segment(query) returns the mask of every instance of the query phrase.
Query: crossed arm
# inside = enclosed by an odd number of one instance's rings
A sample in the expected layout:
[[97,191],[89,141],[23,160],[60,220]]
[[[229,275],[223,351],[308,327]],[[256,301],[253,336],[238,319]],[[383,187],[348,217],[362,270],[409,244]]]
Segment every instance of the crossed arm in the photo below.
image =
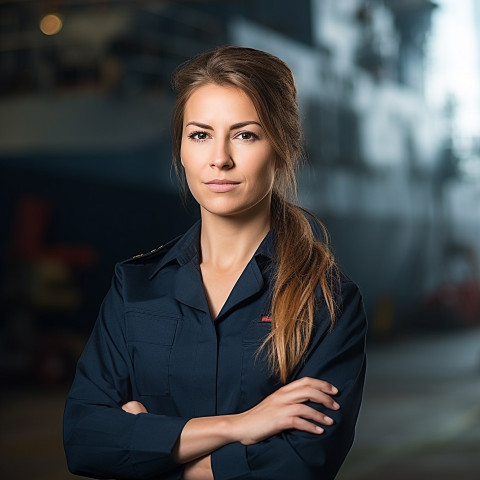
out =
[[[239,442],[245,445],[253,445],[273,435],[292,429],[320,435],[325,431],[320,425],[333,425],[333,419],[321,412],[309,406],[304,402],[314,402],[332,410],[338,410],[340,407],[332,397],[339,391],[328,382],[308,377],[304,377],[282,387],[249,410],[239,414],[193,418],[186,423],[176,444],[173,453],[174,461],[185,465],[182,480],[208,480],[213,479],[210,454],[222,446],[234,442]],[[132,414],[147,413],[146,408],[140,402],[132,401],[122,406],[123,410]]]

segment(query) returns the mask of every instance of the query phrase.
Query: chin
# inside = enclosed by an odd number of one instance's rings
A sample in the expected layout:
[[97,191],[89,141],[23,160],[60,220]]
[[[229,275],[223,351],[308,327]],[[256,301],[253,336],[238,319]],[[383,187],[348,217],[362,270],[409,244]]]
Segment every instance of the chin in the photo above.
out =
[[220,217],[233,217],[241,214],[245,212],[243,210],[221,209],[208,208],[202,207],[202,210],[209,214],[210,215],[212,215]]
[[228,218],[249,216],[262,215],[262,211],[257,208],[258,204],[241,205],[229,206],[220,206],[204,205],[200,208],[209,214],[214,215],[220,217]]

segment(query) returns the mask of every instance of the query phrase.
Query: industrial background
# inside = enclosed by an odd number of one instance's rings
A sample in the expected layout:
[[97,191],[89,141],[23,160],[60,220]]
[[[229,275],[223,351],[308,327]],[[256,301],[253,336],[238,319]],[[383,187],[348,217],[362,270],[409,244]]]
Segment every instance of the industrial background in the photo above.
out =
[[369,374],[356,442],[338,478],[344,480],[422,478],[476,480],[480,477],[480,137],[480,0],[252,0],[240,1],[0,0],[0,477],[6,479],[57,480],[75,478],[67,472],[61,444],[61,418],[64,398],[77,360],[109,285],[115,262],[152,249],[186,230],[199,215],[194,203],[182,200],[171,165],[170,116],[174,98],[169,81],[176,66],[201,51],[222,44],[238,44],[268,51],[287,61],[296,75],[308,160],[300,175],[301,203],[317,214],[328,227],[338,262],[361,287],[369,320]]

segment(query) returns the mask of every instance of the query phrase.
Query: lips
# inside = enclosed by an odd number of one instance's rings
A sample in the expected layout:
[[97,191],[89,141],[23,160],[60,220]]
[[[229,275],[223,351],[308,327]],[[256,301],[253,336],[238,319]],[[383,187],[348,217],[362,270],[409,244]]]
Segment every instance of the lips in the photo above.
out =
[[223,193],[228,192],[236,188],[239,184],[239,182],[235,182],[230,180],[222,179],[216,179],[205,183],[210,190],[216,193]]

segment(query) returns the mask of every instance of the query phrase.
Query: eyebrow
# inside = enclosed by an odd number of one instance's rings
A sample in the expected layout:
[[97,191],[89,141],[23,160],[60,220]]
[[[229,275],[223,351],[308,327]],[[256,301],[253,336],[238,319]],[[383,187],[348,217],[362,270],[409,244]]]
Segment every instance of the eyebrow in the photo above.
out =
[[[230,126],[230,130],[233,130],[244,127],[251,124],[255,124],[263,128],[261,124],[259,122],[253,121],[244,121],[246,122],[241,122],[234,124]],[[186,124],[185,127],[191,125],[208,130],[213,130],[213,127],[207,124],[205,124],[198,122],[193,121]]]

